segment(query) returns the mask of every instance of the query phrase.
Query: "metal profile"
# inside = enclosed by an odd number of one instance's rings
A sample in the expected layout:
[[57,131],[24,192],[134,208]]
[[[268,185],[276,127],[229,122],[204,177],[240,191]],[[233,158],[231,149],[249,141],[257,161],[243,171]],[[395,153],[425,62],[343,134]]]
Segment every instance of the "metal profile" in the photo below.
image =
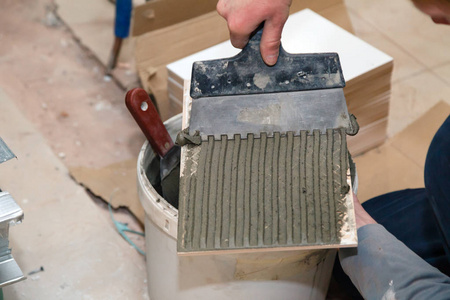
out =
[[0,137],[0,164],[9,160],[16,157],[12,151],[9,148],[4,141]]

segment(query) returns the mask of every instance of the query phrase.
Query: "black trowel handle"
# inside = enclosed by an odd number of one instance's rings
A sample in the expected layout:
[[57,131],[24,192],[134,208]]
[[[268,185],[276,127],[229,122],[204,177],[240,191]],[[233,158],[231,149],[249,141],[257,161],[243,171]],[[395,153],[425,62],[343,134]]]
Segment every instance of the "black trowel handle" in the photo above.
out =
[[127,93],[125,101],[128,109],[136,121],[147,138],[152,148],[160,157],[164,157],[169,150],[174,146],[174,144],[166,128],[161,120],[157,111],[146,91],[140,88],[136,88],[131,90]]
[[260,52],[260,46],[263,29],[261,26],[250,39],[248,43],[240,53],[233,57],[208,61],[194,62],[192,70],[190,95],[194,99],[208,97],[271,93],[288,92],[337,88],[343,88],[345,83],[337,53],[290,54],[285,51],[280,44],[279,56],[276,64],[272,66],[265,65]]
[[[262,23],[250,36],[249,42],[247,44],[243,49],[238,55],[242,58],[247,59],[252,59],[254,64],[261,65],[262,68],[271,68],[272,66],[266,65],[262,59],[260,51],[260,46],[264,27],[264,23]],[[279,56],[283,57],[288,54],[283,48],[280,43]],[[254,59],[259,58],[261,59]]]

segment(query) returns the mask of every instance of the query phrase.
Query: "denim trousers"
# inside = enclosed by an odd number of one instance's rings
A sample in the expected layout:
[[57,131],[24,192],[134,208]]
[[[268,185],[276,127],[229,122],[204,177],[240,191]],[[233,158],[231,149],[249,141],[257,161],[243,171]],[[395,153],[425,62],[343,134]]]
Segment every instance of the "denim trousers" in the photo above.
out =
[[[427,262],[448,276],[450,276],[450,115],[441,126],[435,135],[428,149],[425,165],[424,176],[425,188],[409,189],[388,193],[371,199],[363,203],[363,207],[378,223],[383,225],[387,230]],[[361,297],[358,292],[342,269],[338,260],[336,260],[332,276],[339,286],[351,299],[360,299]]]

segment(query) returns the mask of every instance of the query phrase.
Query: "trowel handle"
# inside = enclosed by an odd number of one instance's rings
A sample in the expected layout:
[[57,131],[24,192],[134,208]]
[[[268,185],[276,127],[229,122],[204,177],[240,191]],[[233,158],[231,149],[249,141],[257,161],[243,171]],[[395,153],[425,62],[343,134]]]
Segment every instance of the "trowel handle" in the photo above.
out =
[[[259,45],[261,42],[262,35],[264,27],[264,23],[261,23],[256,30],[252,32],[249,38],[248,44],[255,44],[259,46]],[[246,48],[245,46],[244,49]]]
[[144,133],[152,148],[159,156],[163,157],[174,145],[174,144],[156,109],[146,91],[140,88],[135,88],[127,92],[125,101],[128,109],[143,132]]
[[[258,53],[260,56],[260,45],[264,27],[264,23],[262,23],[251,35],[249,41],[246,46],[242,50],[240,55],[244,57],[255,57]],[[253,60],[253,63],[258,64],[259,64],[264,67],[271,68],[271,66],[266,66],[262,59],[260,60]],[[284,49],[280,43],[279,56],[285,56],[287,53]]]

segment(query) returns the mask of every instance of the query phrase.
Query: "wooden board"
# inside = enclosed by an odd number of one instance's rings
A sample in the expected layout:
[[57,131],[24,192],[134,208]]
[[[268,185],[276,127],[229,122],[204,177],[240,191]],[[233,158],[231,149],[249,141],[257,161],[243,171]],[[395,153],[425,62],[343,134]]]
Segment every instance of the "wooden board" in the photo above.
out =
[[364,154],[354,158],[359,179],[358,196],[359,200],[363,202],[373,197],[390,192],[408,188],[419,188],[424,187],[423,176],[425,159],[428,148],[435,133],[450,113],[450,105],[442,101],[439,102],[414,122],[399,133],[391,138],[382,146],[371,150]]

